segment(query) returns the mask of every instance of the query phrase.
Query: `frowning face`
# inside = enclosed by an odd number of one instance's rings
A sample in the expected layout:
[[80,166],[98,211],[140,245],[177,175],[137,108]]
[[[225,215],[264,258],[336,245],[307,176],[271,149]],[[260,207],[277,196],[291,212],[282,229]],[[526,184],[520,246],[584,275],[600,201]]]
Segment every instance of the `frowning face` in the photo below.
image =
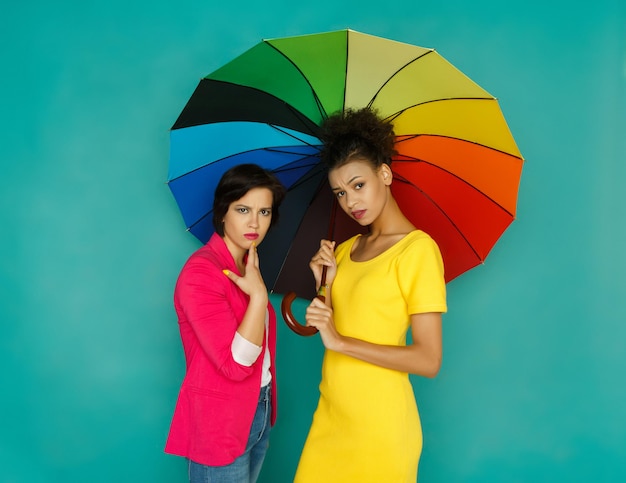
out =
[[241,198],[231,203],[224,217],[224,241],[235,259],[240,259],[248,250],[253,241],[258,246],[267,234],[272,217],[272,205],[273,199],[272,192],[266,188],[254,188],[249,191]]
[[362,159],[355,159],[329,172],[328,178],[332,190],[338,200],[340,206],[349,216],[363,226],[372,224],[381,214],[390,195],[388,188],[392,180],[392,173],[388,165],[384,164],[376,170],[369,161]]

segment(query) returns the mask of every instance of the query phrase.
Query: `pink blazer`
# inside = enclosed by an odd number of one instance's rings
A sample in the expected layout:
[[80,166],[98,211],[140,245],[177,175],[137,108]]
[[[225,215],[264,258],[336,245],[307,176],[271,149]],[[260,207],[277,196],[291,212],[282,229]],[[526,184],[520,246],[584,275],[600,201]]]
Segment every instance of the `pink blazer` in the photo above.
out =
[[[250,368],[239,364],[232,358],[231,343],[247,307],[248,297],[221,272],[224,268],[239,274],[235,263],[222,238],[215,233],[207,244],[192,254],[180,273],[175,289],[174,300],[186,362],[186,373],[181,386],[165,448],[166,453],[186,457],[200,464],[218,466],[230,464],[244,452],[258,401],[265,347],[256,362]],[[268,335],[271,360],[272,386],[272,426],[276,419],[276,385],[275,381],[276,317],[273,307],[268,302],[269,318],[269,331]]]

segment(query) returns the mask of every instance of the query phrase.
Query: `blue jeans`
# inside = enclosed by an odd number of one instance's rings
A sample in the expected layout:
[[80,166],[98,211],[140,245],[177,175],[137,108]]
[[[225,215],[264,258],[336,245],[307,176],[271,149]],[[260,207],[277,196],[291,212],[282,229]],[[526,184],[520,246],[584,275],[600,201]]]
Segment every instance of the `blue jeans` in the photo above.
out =
[[271,383],[266,386],[261,388],[258,404],[251,428],[245,452],[232,463],[225,466],[205,466],[189,460],[189,483],[254,483],[258,478],[269,444],[271,405],[270,389]]

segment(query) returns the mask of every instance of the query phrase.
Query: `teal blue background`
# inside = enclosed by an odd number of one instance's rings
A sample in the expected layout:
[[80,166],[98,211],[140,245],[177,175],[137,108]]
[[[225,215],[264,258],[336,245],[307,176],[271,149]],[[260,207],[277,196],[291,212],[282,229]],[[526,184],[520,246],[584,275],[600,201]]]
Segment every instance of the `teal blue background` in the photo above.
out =
[[[162,453],[184,365],[171,298],[177,273],[198,242],[187,233],[166,184],[169,130],[200,78],[262,39],[347,28],[436,49],[498,99],[525,159],[517,217],[484,264],[449,284],[449,313],[444,316],[445,357],[439,376],[435,380],[413,379],[424,428],[425,446],[420,466],[421,482],[603,482],[626,481],[626,256],[626,7],[622,0],[602,0],[586,3],[544,0],[422,2],[417,0],[386,2],[320,0],[312,4],[272,0],[265,2],[39,0],[7,3],[0,14],[1,108],[0,257],[0,482],[185,482],[184,460]],[[322,349],[318,338],[298,338],[280,324],[278,352],[280,412],[261,481],[276,483],[291,481],[316,401]]]

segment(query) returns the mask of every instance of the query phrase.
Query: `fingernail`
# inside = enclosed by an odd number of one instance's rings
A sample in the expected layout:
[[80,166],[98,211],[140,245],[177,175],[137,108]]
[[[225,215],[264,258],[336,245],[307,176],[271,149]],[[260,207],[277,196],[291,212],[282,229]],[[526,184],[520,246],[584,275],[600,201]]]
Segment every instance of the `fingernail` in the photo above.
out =
[[223,269],[222,272],[225,273],[223,274],[227,276],[231,273],[230,272],[228,269]]

